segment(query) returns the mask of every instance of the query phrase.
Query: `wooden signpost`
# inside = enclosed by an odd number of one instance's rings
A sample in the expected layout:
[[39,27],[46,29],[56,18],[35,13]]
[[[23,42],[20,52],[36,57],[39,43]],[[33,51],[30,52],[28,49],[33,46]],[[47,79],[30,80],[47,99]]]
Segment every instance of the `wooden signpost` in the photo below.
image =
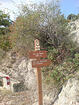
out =
[[[32,67],[37,68],[38,98],[39,99],[39,104],[38,105],[43,105],[43,95],[42,95],[42,75],[41,75],[41,68],[40,67],[49,66],[50,65],[51,61],[47,59],[44,59],[45,58],[47,57],[47,51],[40,51],[40,44],[39,44],[39,40],[37,39],[34,41],[35,46],[34,47],[35,47],[35,51],[31,51],[31,52],[29,52],[29,57],[30,59],[35,59],[32,61]],[[42,59],[43,58],[43,59]]]

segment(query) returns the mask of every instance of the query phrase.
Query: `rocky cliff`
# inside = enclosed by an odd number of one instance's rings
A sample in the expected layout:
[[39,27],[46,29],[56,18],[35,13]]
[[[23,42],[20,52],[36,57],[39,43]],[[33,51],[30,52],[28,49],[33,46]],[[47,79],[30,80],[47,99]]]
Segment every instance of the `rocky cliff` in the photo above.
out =
[[79,45],[79,18],[78,20],[70,22],[69,25],[71,29],[70,35],[73,41],[78,43]]
[[[79,77],[78,79],[79,75],[79,72],[76,72],[76,74],[74,74],[74,77],[72,77],[67,81],[66,82],[63,86],[63,87],[60,93],[57,98],[57,99],[53,105],[79,105]],[[76,42],[77,46],[79,46],[79,20],[75,20],[77,21],[70,22],[69,25],[71,30],[70,34],[69,34],[74,42]]]
[[58,97],[58,98],[54,104],[55,105],[79,105],[79,78],[75,77],[75,78],[70,79],[66,82],[68,83],[65,83],[61,92]]

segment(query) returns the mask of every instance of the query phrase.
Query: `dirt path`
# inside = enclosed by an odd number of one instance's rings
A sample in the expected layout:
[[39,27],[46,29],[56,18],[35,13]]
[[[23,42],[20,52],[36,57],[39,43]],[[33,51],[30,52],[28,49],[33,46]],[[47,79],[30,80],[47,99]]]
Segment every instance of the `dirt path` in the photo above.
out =
[[29,91],[26,91],[22,92],[14,93],[10,93],[6,94],[8,93],[4,94],[6,93],[1,93],[0,96],[0,105],[32,105],[34,102],[34,97],[32,97],[32,93]]

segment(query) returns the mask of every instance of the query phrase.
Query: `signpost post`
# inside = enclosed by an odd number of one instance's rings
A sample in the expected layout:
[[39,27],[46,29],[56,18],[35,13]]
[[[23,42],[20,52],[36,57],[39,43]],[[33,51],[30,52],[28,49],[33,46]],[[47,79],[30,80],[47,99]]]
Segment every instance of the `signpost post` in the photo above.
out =
[[32,62],[32,67],[37,68],[37,76],[38,90],[38,98],[39,104],[37,105],[43,105],[43,101],[42,88],[42,79],[41,68],[40,67],[46,66],[50,65],[51,61],[47,59],[40,59],[42,58],[46,58],[47,56],[47,51],[40,51],[40,46],[39,41],[37,38],[34,42],[35,46],[33,47],[35,47],[35,51],[33,51],[29,52],[29,57],[30,59],[34,59]]
[[40,67],[38,67],[37,70],[37,75],[38,87],[38,96],[39,104],[37,105],[43,105],[43,101],[42,88],[42,76]]
[[[38,89],[38,98],[39,104],[37,105],[43,105],[43,101],[42,90],[42,78],[41,71],[40,67],[37,67],[37,77]],[[40,50],[40,46],[39,41],[37,38],[34,42],[35,44],[35,51],[36,51]],[[39,55],[38,53],[38,57],[39,59]]]

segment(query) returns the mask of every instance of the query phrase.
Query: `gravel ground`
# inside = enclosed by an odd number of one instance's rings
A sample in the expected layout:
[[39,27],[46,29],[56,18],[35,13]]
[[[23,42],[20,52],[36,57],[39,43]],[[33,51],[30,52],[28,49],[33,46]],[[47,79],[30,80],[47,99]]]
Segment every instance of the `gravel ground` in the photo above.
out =
[[[0,96],[0,105],[33,105],[33,104],[35,100],[33,95],[32,92],[28,91],[24,91],[24,92],[13,93],[9,92],[0,92],[1,93]],[[33,97],[32,98],[32,96],[33,96]]]

